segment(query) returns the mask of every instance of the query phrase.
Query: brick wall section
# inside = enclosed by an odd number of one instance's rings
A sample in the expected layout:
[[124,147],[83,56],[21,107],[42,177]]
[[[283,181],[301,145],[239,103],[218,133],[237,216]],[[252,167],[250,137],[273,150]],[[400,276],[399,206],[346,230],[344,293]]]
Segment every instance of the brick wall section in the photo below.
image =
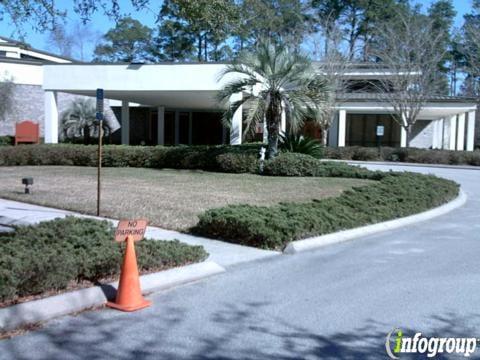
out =
[[[0,136],[15,134],[15,124],[24,120],[31,120],[40,124],[40,136],[44,137],[44,92],[41,86],[35,85],[30,85],[16,84],[13,91],[12,98],[12,107],[8,110],[0,120]],[[77,98],[81,98],[85,96],[76,95],[58,92],[57,97],[59,115],[68,108],[73,100]]]

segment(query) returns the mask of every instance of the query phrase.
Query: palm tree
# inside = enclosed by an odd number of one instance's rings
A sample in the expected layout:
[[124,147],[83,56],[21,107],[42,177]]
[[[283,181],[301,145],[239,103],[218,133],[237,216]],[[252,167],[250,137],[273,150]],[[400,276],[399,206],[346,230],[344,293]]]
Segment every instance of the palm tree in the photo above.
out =
[[245,122],[247,133],[265,120],[268,136],[267,158],[276,157],[281,123],[282,109],[285,113],[289,132],[298,132],[306,120],[318,121],[325,102],[329,95],[329,90],[324,76],[315,71],[310,60],[305,56],[284,46],[261,41],[254,52],[242,54],[220,74],[220,79],[231,73],[238,75],[235,79],[227,83],[220,92],[219,99],[224,105],[233,94],[243,93],[242,99],[231,103],[223,117],[225,123],[230,124],[233,115],[242,104],[247,110]]
[[[65,139],[74,140],[83,139],[85,144],[89,143],[91,137],[95,137],[98,138],[98,123],[96,119],[96,108],[95,101],[90,98],[78,98],[73,100],[68,109],[62,113],[61,126],[61,136]],[[104,115],[106,120],[103,123],[103,136],[107,136],[112,132],[119,128],[118,122],[113,113],[111,114],[106,110]]]

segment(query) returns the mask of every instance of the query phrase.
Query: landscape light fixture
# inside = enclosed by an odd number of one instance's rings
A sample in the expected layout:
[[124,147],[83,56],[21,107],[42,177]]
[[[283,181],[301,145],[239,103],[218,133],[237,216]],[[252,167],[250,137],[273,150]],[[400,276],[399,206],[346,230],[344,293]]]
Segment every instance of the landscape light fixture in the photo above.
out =
[[26,178],[22,178],[22,184],[25,185],[25,194],[30,194],[30,191],[29,186],[32,185],[33,185],[33,178],[31,177],[24,177]]

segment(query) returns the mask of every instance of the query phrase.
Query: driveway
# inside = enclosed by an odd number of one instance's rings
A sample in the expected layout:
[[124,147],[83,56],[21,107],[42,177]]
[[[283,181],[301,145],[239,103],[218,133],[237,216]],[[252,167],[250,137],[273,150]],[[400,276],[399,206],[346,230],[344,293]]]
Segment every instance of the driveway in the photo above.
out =
[[[473,170],[408,167],[409,171],[431,172],[460,182],[468,197],[467,205],[451,213],[423,223],[306,253],[289,256],[280,256],[231,268],[227,273],[195,284],[152,295],[153,306],[137,313],[123,313],[105,309],[62,318],[52,322],[40,330],[0,342],[0,359],[300,359],[385,359],[385,335],[394,328],[401,328],[407,336],[419,331],[428,336],[480,337],[480,171]],[[480,349],[471,357],[480,357]],[[373,167],[385,169],[381,164]]]

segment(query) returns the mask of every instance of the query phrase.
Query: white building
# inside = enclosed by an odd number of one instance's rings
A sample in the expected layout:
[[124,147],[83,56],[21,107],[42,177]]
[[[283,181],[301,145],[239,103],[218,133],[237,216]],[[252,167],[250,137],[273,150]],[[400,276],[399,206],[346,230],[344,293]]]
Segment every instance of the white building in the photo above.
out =
[[[44,70],[45,110],[46,130],[45,138],[47,142],[57,142],[58,110],[55,96],[57,92],[94,96],[96,88],[104,88],[106,98],[121,100],[121,143],[126,144],[139,144],[139,137],[132,141],[137,122],[147,122],[143,136],[151,142],[158,144],[214,144],[225,143],[238,144],[242,142],[242,110],[236,112],[229,132],[221,126],[220,116],[222,109],[216,100],[216,95],[228,78],[218,82],[219,74],[226,64],[120,64],[104,65],[82,64],[67,64],[63,65],[45,65]],[[343,95],[338,110],[338,117],[329,132],[328,139],[330,146],[344,146],[355,145],[376,146],[376,125],[384,125],[385,133],[381,143],[386,146],[406,146],[406,134],[391,117],[392,109],[388,104],[379,102],[371,93],[352,92]],[[433,97],[422,110],[414,127],[411,146],[462,150],[473,150],[474,142],[476,105],[474,101],[456,97]],[[351,81],[367,81],[383,75],[367,66],[359,66],[348,75]],[[131,102],[143,105],[143,115],[136,114],[133,120]],[[306,129],[312,136],[320,136],[315,129]]]
[[[15,76],[15,82],[35,85],[42,95],[42,99],[15,99],[15,102],[27,102],[42,110],[44,115],[29,119],[44,124],[44,135],[46,143],[56,143],[59,139],[59,117],[65,105],[74,96],[94,96],[97,88],[104,89],[105,97],[114,100],[109,103],[122,124],[121,129],[113,134],[113,141],[125,144],[169,145],[186,144],[218,144],[225,143],[238,144],[243,141],[242,108],[235,114],[230,129],[224,128],[220,120],[223,109],[216,99],[216,95],[228,78],[218,82],[219,75],[225,64],[166,63],[158,64],[95,64],[77,63],[72,60],[37,51],[22,49],[18,46],[20,58],[12,58],[8,50],[16,47],[7,41],[0,44],[0,74],[6,70]],[[353,92],[339,95],[341,99],[336,120],[329,131],[328,142],[330,146],[376,146],[376,127],[383,124],[385,132],[381,143],[385,146],[406,146],[406,134],[391,117],[392,109],[388,104],[377,100],[373,93],[366,92]],[[411,146],[417,147],[459,150],[473,150],[475,138],[475,121],[476,103],[471,99],[441,96],[432,98],[422,110],[413,130]],[[348,76],[353,88],[358,84],[374,80],[389,75],[366,64],[353,66]],[[321,137],[319,129],[308,125],[304,131],[311,136]],[[260,141],[263,137],[260,131],[254,138]],[[26,58],[27,56],[36,57],[34,61]]]
[[[4,113],[0,113],[0,136],[8,135],[13,136],[15,133],[15,124],[25,120],[31,120],[40,124],[40,131],[42,138],[44,134],[44,119],[45,111],[44,104],[45,100],[44,91],[42,87],[44,79],[44,65],[49,64],[66,64],[76,62],[66,57],[56,55],[40,50],[32,48],[27,44],[4,37],[0,37],[0,81],[8,81],[13,83],[10,96],[10,104]],[[79,96],[65,93],[59,93],[57,99],[58,109],[60,113],[68,107],[74,99]]]

